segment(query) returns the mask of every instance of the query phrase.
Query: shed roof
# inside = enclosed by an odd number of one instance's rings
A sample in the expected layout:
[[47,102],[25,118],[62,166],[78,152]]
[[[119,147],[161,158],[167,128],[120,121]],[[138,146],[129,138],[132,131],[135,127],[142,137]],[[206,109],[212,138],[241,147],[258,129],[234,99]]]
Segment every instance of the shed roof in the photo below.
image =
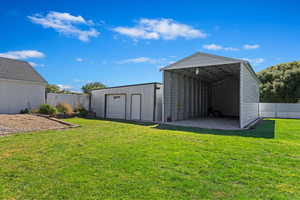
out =
[[227,64],[239,63],[243,62],[247,62],[247,61],[239,59],[231,58],[220,56],[209,54],[204,53],[200,52],[197,52],[197,53],[182,59],[174,63],[160,69],[163,70],[181,69],[188,68],[200,67],[209,66],[213,66]]
[[34,82],[41,83],[47,83],[47,81],[31,66],[28,62],[7,58],[0,57],[0,79],[4,79],[17,80]]

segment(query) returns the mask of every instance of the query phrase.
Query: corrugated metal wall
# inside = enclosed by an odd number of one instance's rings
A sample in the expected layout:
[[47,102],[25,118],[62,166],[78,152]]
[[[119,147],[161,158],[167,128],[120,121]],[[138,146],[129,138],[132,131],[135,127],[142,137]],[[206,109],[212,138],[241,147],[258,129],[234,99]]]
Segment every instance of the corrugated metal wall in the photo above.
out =
[[243,128],[252,122],[259,118],[259,87],[258,83],[254,77],[256,75],[253,75],[247,67],[243,64],[241,64],[240,71],[240,127]]
[[168,71],[163,71],[164,81],[164,120],[167,121],[171,120],[172,121],[182,120],[195,118],[207,116],[208,112],[209,102],[208,100],[209,96],[209,85],[207,82],[191,77],[185,76],[179,73]]

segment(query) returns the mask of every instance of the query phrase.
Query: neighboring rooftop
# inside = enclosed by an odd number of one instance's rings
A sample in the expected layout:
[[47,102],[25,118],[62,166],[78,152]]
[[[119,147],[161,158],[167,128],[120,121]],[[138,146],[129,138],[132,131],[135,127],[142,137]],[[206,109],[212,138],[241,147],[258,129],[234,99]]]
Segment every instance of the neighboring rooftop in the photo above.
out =
[[0,57],[0,79],[4,79],[17,80],[35,82],[42,83],[46,83],[48,82],[27,62],[8,58]]

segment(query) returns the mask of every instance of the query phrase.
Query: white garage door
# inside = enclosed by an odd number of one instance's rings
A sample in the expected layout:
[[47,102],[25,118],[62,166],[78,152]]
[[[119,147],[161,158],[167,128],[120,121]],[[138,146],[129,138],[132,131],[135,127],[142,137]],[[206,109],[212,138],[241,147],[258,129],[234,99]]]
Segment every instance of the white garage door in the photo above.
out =
[[106,104],[106,116],[107,118],[116,119],[125,119],[126,113],[126,99],[125,95],[107,95]]
[[141,118],[141,95],[139,94],[134,94],[133,96],[132,94],[131,101],[131,119],[134,120],[140,120]]

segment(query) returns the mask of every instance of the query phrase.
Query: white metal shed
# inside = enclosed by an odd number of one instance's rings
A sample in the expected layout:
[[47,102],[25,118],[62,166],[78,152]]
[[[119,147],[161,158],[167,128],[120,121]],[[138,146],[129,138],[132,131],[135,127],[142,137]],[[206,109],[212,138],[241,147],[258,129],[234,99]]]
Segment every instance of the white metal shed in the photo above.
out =
[[250,65],[247,61],[219,56],[198,52],[175,63],[161,69],[163,72],[164,97],[163,95],[163,121],[171,124],[180,125],[193,126],[205,128],[230,129],[237,129],[245,127],[259,118],[259,81]]
[[140,121],[161,121],[162,111],[162,83],[146,83],[142,84],[128,85],[116,87],[105,88],[97,90],[93,90],[91,95],[91,99],[92,109],[96,114],[97,117],[113,119],[120,119]]
[[29,109],[38,108],[40,104],[45,103],[45,87],[47,83],[45,79],[36,71],[33,68],[28,62],[16,60],[15,59],[3,58],[1,56],[0,61],[0,113],[5,114],[19,113],[22,110],[26,108]]

